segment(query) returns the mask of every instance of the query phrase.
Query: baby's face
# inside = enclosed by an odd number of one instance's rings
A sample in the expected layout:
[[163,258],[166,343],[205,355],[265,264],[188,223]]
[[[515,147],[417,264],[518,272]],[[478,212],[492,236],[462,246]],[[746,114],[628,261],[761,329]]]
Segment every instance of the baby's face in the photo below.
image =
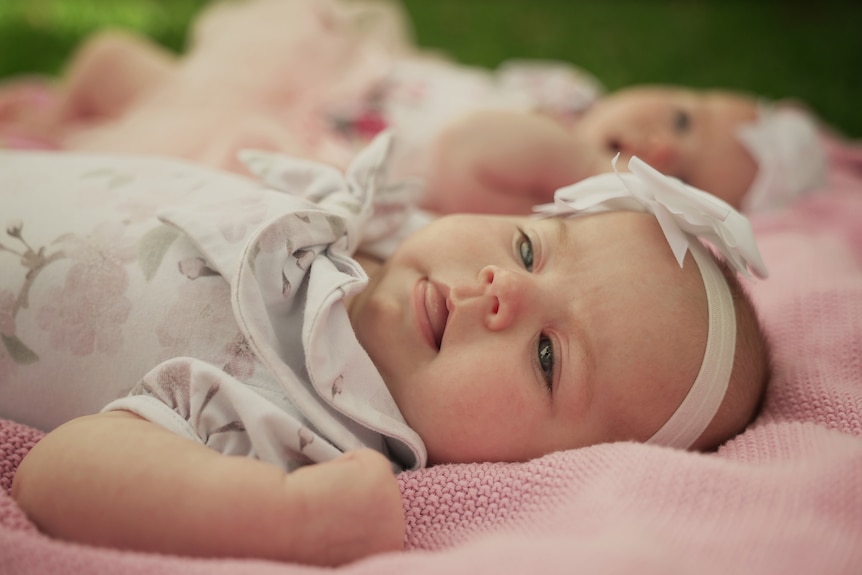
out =
[[350,317],[359,339],[378,368],[407,422],[425,440],[431,463],[482,461],[521,461],[559,450],[618,440],[646,440],[670,417],[687,393],[699,369],[706,340],[706,300],[699,272],[690,255],[680,269],[653,216],[619,212],[574,219],[544,219],[463,215],[441,218],[410,237],[373,277],[367,289],[351,302]]
[[691,185],[717,195],[737,207],[754,180],[757,164],[736,136],[739,125],[753,122],[757,116],[756,102],[751,98],[736,93],[717,91],[700,91],[663,87],[638,87],[618,91],[596,102],[577,124],[578,133],[590,144],[597,146],[611,157],[620,152],[624,159],[636,155],[663,173],[679,178]]

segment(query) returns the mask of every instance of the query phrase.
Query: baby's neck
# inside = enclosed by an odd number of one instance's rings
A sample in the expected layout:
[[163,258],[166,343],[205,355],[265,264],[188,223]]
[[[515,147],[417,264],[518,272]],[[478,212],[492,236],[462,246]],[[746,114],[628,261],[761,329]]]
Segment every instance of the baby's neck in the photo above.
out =
[[[369,277],[369,282],[371,282],[378,273],[383,265],[383,262],[377,258],[363,253],[356,253],[353,257],[360,265]],[[355,300],[356,295],[345,298],[345,303],[349,314],[354,298]]]
[[383,262],[378,258],[362,253],[356,253],[353,257],[361,266],[370,279],[374,277],[382,266]]

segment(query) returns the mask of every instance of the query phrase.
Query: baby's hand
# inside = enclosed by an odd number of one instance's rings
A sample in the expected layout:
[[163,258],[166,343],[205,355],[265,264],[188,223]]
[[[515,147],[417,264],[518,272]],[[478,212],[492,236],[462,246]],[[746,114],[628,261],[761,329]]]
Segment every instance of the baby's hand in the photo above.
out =
[[288,521],[301,521],[302,527],[296,531],[304,544],[296,550],[304,556],[295,558],[299,561],[318,564],[339,565],[378,553],[402,549],[405,526],[399,487],[388,460],[378,452],[366,449],[349,452],[330,462],[303,467],[289,474],[284,481],[289,492],[297,497],[297,517],[284,518]]

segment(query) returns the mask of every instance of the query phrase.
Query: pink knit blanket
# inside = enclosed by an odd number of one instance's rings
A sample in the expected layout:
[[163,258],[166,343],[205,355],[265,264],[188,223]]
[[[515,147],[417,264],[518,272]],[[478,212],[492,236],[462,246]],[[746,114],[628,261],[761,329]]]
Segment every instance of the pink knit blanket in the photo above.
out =
[[[774,373],[761,416],[745,432],[709,455],[628,443],[611,444],[555,454],[523,464],[447,465],[400,475],[407,525],[405,552],[386,554],[340,568],[342,573],[517,573],[540,569],[544,573],[596,572],[609,573],[862,573],[862,224],[862,149],[831,142],[831,172],[826,188],[783,211],[754,217],[754,225],[772,278],[750,286],[774,349]],[[245,573],[289,575],[317,571],[309,567],[249,560],[205,560],[98,549],[51,540],[38,532],[7,494],[17,463],[41,434],[7,420],[0,423],[0,574],[194,574],[223,575]]]

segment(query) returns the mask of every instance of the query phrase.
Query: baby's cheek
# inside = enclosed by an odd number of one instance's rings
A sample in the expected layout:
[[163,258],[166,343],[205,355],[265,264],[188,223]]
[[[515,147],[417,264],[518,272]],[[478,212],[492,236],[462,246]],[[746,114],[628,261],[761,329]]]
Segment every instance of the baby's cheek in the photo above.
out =
[[410,392],[401,395],[398,404],[407,423],[422,439],[429,454],[429,460],[433,463],[443,463],[469,461],[469,454],[473,453],[477,435],[481,436],[485,427],[482,422],[481,413],[462,391],[445,384],[452,378],[440,377],[430,381],[417,379],[410,382]]

